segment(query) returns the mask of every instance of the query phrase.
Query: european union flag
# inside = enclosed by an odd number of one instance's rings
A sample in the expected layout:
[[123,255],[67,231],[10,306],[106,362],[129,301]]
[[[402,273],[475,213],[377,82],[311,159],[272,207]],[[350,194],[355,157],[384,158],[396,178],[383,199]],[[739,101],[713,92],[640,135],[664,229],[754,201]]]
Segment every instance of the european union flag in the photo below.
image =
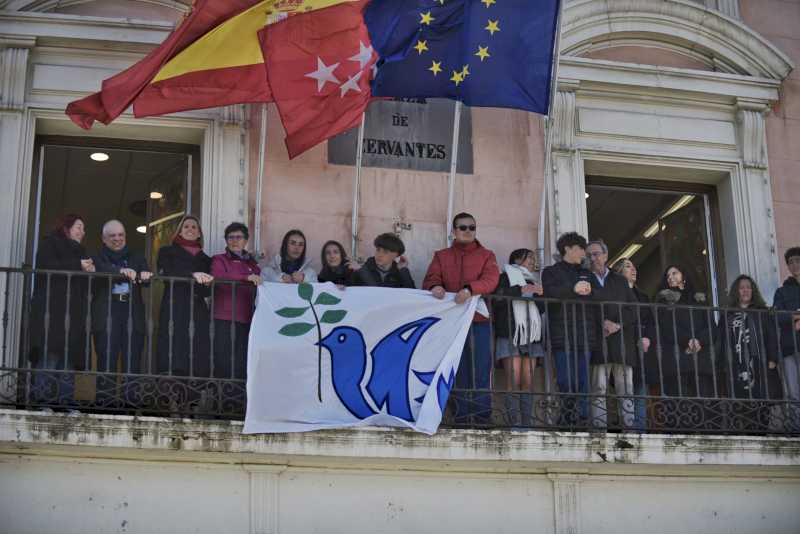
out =
[[460,100],[469,106],[503,107],[520,109],[546,114],[548,109],[559,0],[372,0],[364,16],[373,46],[381,56],[372,88],[373,96],[418,98],[425,97],[440,97]]

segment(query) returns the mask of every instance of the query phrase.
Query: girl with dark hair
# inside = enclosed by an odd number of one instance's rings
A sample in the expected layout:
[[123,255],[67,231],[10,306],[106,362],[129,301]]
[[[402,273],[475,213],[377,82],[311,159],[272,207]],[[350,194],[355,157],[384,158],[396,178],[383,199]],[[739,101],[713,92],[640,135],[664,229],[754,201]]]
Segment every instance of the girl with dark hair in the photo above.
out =
[[[696,292],[686,270],[677,265],[669,265],[665,271],[655,300],[658,305],[654,311],[654,325],[657,329],[657,357],[648,358],[646,368],[649,383],[662,385],[661,393],[669,396],[700,397],[714,397],[713,371],[714,371],[708,349],[710,311],[700,309],[690,309],[686,306],[706,306],[705,296]],[[666,414],[667,417],[675,418],[678,414]]]
[[[214,280],[210,273],[211,259],[203,250],[203,235],[199,219],[192,215],[185,215],[180,222],[170,244],[159,249],[157,261],[157,271],[160,276],[170,277],[193,278],[196,284],[186,281],[163,281],[164,291],[160,308],[157,344],[157,369],[159,373],[180,376],[208,377],[210,364],[209,337],[210,313],[205,298],[210,295],[209,284]],[[191,321],[195,327],[192,339],[189,334]]]
[[[729,396],[738,399],[757,399],[780,398],[782,393],[779,379],[774,363],[771,367],[767,362],[769,355],[775,354],[776,349],[773,337],[769,335],[772,319],[767,314],[767,306],[754,279],[747,275],[741,275],[735,279],[730,288],[727,306],[731,309],[723,311],[718,327],[718,356],[721,382],[730,392]],[[751,405],[734,406],[734,429],[766,429],[769,424],[769,409],[765,403],[760,410]]]
[[304,233],[297,229],[292,229],[283,236],[280,252],[264,269],[264,276],[266,280],[271,282],[298,283],[306,282],[313,283],[318,281],[316,271],[309,266],[310,260],[306,261],[307,242]]
[[[506,407],[512,425],[531,426],[533,377],[536,365],[536,360],[545,356],[541,341],[542,323],[539,310],[533,302],[521,300],[494,299],[492,309],[495,337],[495,358],[502,361],[507,382]],[[543,291],[538,275],[535,271],[535,256],[532,250],[523,248],[513,251],[501,274],[495,295],[514,298],[541,296]],[[523,392],[517,396],[511,392]],[[516,407],[518,397],[520,407]]]
[[[86,324],[88,309],[88,278],[84,276],[70,276],[66,274],[37,274],[36,278],[31,313],[31,364],[39,369],[79,370],[84,368],[89,357],[86,334]],[[69,214],[62,217],[51,233],[42,239],[36,255],[36,268],[46,270],[72,271],[94,273],[96,268],[81,243],[85,235],[84,222],[79,215]],[[42,374],[34,377],[34,399],[43,402],[64,404],[73,401],[74,382],[71,376]],[[65,329],[65,319],[68,313],[70,317],[69,329]]]
[[350,260],[342,244],[334,240],[329,240],[323,246],[321,250],[321,262],[322,268],[318,276],[318,282],[331,282],[342,288],[352,285],[354,272],[361,267],[355,262]]

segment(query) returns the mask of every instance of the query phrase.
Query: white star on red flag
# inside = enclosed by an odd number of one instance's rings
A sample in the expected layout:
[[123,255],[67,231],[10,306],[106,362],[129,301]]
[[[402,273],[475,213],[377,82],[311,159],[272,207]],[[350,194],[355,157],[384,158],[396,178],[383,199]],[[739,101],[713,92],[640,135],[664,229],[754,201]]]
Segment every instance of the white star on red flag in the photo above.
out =
[[358,84],[359,81],[363,72],[361,69],[356,74],[352,76],[344,83],[340,87],[341,92],[340,97],[343,97],[351,90],[361,93],[361,89]]
[[335,63],[328,66],[324,64],[320,57],[317,57],[317,70],[306,74],[303,76],[315,79],[317,82],[317,91],[321,92],[327,82],[339,84],[341,82],[334,76],[333,71],[338,67],[340,63]]
[[354,61],[359,61],[359,68],[363,70],[365,66],[369,63],[372,58],[373,54],[373,48],[371,45],[367,46],[361,41],[359,41],[359,52],[353,56],[347,59]]

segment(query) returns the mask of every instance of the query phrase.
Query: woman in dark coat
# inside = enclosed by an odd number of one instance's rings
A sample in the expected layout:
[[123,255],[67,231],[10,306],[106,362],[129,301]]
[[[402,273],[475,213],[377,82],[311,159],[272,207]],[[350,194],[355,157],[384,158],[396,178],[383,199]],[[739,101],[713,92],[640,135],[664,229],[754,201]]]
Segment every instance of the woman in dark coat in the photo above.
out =
[[[770,331],[773,319],[767,314],[767,307],[755,281],[750,276],[741,275],[732,283],[729,293],[727,306],[731,309],[723,311],[718,325],[717,350],[718,367],[721,387],[728,391],[728,397],[750,401],[754,399],[780,399],[782,391],[777,370],[768,368],[768,355],[775,353],[776,345]],[[741,430],[766,430],[769,425],[769,403],[743,402],[732,405],[732,418],[729,424],[733,428]]]
[[325,243],[321,251],[321,262],[322,268],[318,276],[318,282],[332,282],[341,288],[353,285],[354,281],[354,272],[358,270],[360,266],[348,258],[343,246],[338,241],[330,240]]
[[[716,393],[714,379],[715,366],[709,348],[711,318],[709,309],[689,309],[684,306],[706,307],[705,296],[696,292],[686,270],[676,265],[670,265],[665,271],[655,300],[658,305],[654,309],[655,344],[656,354],[648,359],[646,365],[648,383],[659,385],[662,396],[677,397],[698,397],[713,398]],[[697,401],[690,403],[681,403],[677,401],[662,401],[654,407],[655,424],[677,429],[698,428],[709,428],[714,418],[710,411],[710,401]]]
[[[210,293],[208,285],[214,280],[210,274],[211,258],[202,251],[203,236],[199,221],[195,216],[187,215],[181,220],[172,244],[159,249],[157,268],[159,276],[193,278],[196,283],[185,281],[163,281],[164,291],[160,309],[157,351],[159,373],[180,376],[208,377],[210,368],[210,313],[205,299]],[[193,317],[193,344],[190,338],[190,321]],[[170,344],[170,322],[172,322],[172,338]]]
[[[712,374],[714,369],[708,348],[709,338],[709,311],[701,309],[688,309],[681,306],[706,307],[705,296],[695,292],[693,284],[687,275],[687,271],[676,265],[671,265],[665,271],[655,301],[661,305],[654,309],[654,325],[657,335],[657,349],[661,356],[660,373],[663,377],[663,386],[662,393],[671,396],[693,397],[697,396],[710,397],[714,395]],[[648,374],[654,379],[647,382],[659,384],[658,358],[649,358]],[[700,384],[700,392],[696,386],[695,373],[697,373]]]
[[[634,336],[638,340],[636,356],[637,362],[633,378],[635,394],[643,397],[648,395],[648,384],[645,375],[646,362],[651,359],[655,359],[655,348],[651,349],[654,338],[654,319],[652,307],[647,306],[641,306],[633,310],[634,318]],[[651,301],[648,295],[643,292],[636,284],[638,276],[638,272],[634,263],[628,258],[622,258],[614,265],[614,270],[625,278],[638,303],[649,305]],[[647,426],[646,401],[642,398],[634,399],[635,427],[643,431]]]
[[[84,276],[70,276],[62,274],[38,274],[36,278],[31,315],[31,347],[30,358],[32,366],[41,369],[79,370],[85,368],[88,357],[86,329],[88,306],[88,278]],[[95,272],[94,265],[81,243],[85,233],[84,223],[79,215],[69,214],[64,216],[54,230],[42,240],[36,256],[36,269],[84,272]],[[35,396],[40,401],[55,402],[55,398],[42,389],[55,384],[54,380],[47,380],[44,375],[40,375],[40,380],[34,380]],[[65,376],[59,385],[58,402],[72,401],[74,380]],[[65,327],[65,318],[68,312],[70,317],[69,331]],[[46,314],[50,319],[45,321]]]

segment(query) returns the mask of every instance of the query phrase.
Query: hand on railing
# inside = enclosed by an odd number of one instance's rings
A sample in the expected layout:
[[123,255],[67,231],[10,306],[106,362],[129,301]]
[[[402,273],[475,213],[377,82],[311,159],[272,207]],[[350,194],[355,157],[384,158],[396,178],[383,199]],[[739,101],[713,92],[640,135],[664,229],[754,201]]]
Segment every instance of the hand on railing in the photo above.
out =
[[252,274],[247,277],[247,280],[256,286],[262,285],[261,284],[263,280],[261,276],[256,274]]
[[648,352],[651,344],[651,341],[648,337],[644,337],[639,340],[639,344],[641,348],[642,352]]
[[192,275],[196,282],[203,285],[207,285],[214,281],[214,277],[209,274],[201,272],[196,272],[192,274]]
[[523,295],[528,294],[535,294],[540,296],[543,295],[543,289],[542,285],[538,284],[531,284],[529,283],[522,287],[521,291]]
[[702,345],[699,340],[693,338],[689,340],[688,346],[685,354],[698,353],[702,350]]
[[88,259],[81,259],[80,261],[81,265],[81,269],[85,272],[93,273],[95,272],[95,268],[93,260],[90,258],[86,258]]

